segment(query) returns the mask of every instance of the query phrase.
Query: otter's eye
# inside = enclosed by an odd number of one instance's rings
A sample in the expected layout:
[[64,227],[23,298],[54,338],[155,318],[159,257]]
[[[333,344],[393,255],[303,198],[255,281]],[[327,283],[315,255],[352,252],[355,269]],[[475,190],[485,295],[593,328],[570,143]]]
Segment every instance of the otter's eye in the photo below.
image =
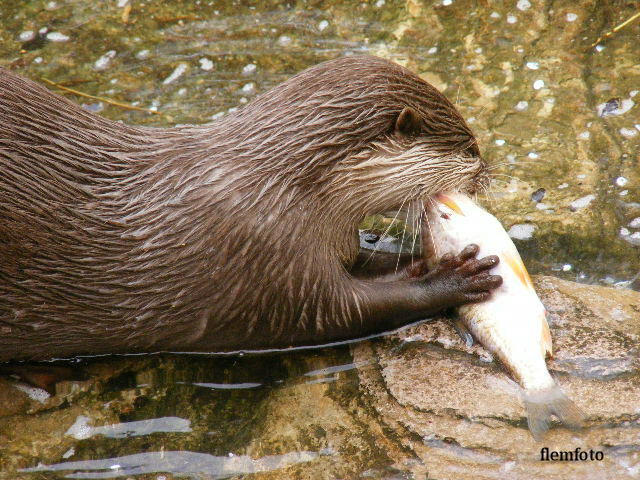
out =
[[412,108],[407,106],[401,111],[396,120],[395,125],[395,132],[406,135],[417,135],[421,131],[422,121],[419,114]]
[[478,145],[477,145],[474,140],[473,142],[465,151],[469,157],[478,158],[480,157],[480,151]]

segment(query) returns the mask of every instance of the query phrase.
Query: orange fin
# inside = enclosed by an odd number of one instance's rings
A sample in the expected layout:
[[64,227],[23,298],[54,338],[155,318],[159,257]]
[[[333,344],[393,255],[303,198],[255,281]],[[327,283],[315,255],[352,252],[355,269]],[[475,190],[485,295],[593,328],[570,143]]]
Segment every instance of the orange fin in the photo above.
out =
[[542,328],[541,337],[541,345],[543,358],[546,358],[547,356],[552,357],[553,355],[552,344],[552,340],[550,331],[548,323],[546,319],[546,310],[541,317],[541,330]]
[[464,216],[465,214],[464,213],[459,206],[455,201],[445,194],[440,193],[440,194],[435,195],[436,199],[441,203],[445,205],[458,214]]
[[533,284],[524,264],[519,256],[515,257],[505,253],[501,255],[520,280],[522,284],[533,290]]

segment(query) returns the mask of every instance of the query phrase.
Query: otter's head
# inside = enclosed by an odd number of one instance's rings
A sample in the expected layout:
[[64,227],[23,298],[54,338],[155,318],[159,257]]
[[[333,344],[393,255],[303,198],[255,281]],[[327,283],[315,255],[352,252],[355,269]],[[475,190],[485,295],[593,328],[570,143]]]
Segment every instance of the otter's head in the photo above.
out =
[[456,190],[473,193],[487,181],[487,168],[481,157],[473,134],[452,103],[435,88],[408,70],[394,63],[372,56],[350,56],[320,64],[302,72],[262,96],[236,115],[238,127],[245,132],[244,137],[255,148],[242,152],[256,171],[269,172],[292,187],[300,184],[303,192],[330,198],[353,212],[370,213],[400,208],[405,204],[443,191]]

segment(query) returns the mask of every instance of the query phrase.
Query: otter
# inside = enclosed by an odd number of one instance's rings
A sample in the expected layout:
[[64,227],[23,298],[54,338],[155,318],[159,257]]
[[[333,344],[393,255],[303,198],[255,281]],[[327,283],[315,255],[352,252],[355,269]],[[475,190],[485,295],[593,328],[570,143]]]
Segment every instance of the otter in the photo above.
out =
[[477,247],[470,245],[458,255],[444,257],[437,268],[427,273],[419,263],[409,264],[403,273],[376,278],[355,275],[360,255],[356,229],[366,215],[391,210],[449,189],[472,192],[487,182],[487,169],[471,131],[454,106],[439,91],[409,70],[383,59],[367,56],[350,56],[320,64],[299,73],[237,111],[208,125],[161,128],[130,126],[94,115],[34,82],[0,68],[0,361],[63,358],[85,355],[155,352],[212,352],[258,350],[324,344],[391,330],[453,306],[486,299],[502,280],[488,271],[499,262],[496,257],[477,258]]

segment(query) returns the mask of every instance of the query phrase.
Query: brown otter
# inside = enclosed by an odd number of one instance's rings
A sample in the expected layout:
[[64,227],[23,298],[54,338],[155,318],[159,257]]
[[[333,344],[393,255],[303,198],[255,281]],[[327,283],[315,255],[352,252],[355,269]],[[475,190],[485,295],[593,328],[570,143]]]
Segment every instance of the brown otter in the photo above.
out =
[[486,169],[471,131],[451,103],[433,87],[401,66],[375,57],[353,56],[323,63],[298,74],[235,113],[212,124],[165,129],[128,126],[92,114],[31,81],[0,68],[0,361],[97,354],[163,351],[233,351],[320,344],[389,330],[449,307],[486,298],[502,279],[488,273],[498,258],[475,259],[477,249],[470,245],[458,257],[447,257],[434,272],[382,282],[359,278],[349,273],[358,255],[357,227],[365,215],[390,210],[445,189],[473,190],[486,180]]

